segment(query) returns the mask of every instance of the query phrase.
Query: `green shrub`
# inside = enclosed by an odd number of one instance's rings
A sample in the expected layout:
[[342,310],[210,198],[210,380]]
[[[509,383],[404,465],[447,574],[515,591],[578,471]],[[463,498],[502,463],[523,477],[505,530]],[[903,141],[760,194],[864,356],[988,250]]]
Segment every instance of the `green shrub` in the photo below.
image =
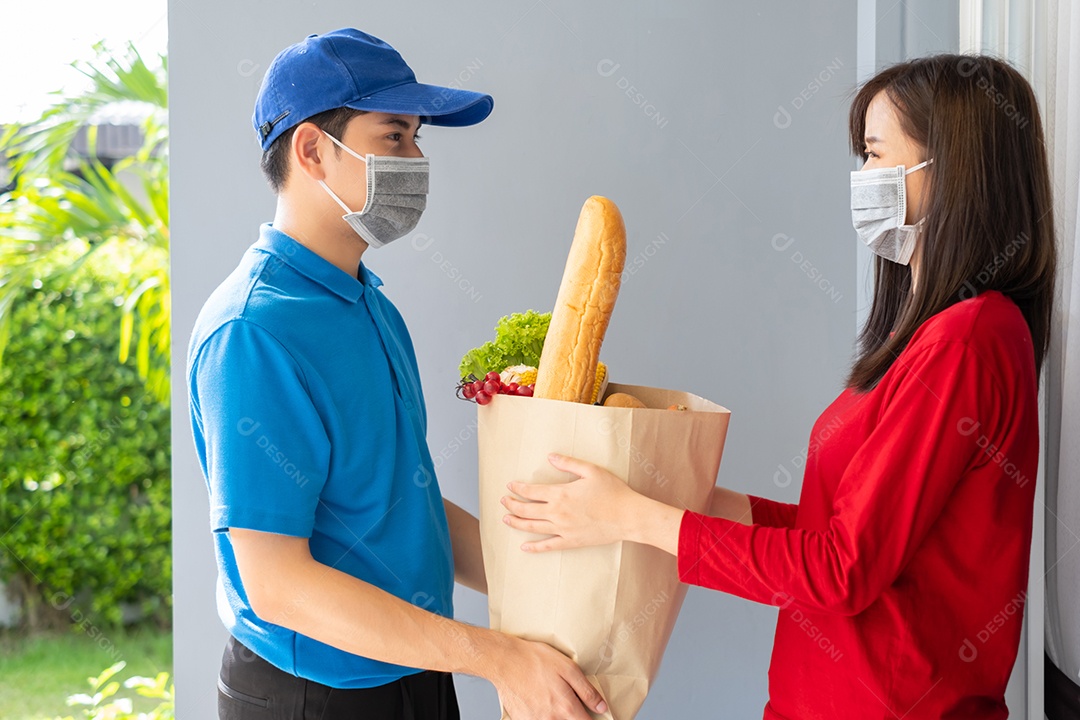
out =
[[[136,690],[137,695],[159,701],[156,707],[145,713],[136,713],[131,697],[116,696],[122,684],[112,678],[125,667],[125,662],[120,662],[103,671],[101,676],[88,678],[91,694],[81,693],[68,697],[68,705],[81,707],[80,716],[86,720],[175,720],[175,710],[173,686],[167,673],[160,673],[154,678],[134,676],[123,683],[123,687]],[[74,716],[69,715],[55,720],[77,720]]]
[[[73,273],[41,274],[51,279],[36,282],[13,305],[11,332],[0,374],[0,575],[23,606],[26,626],[74,622],[89,634],[122,621],[122,605],[137,605],[145,616],[168,622],[171,590],[170,525],[170,421],[168,404],[149,394],[135,367],[119,363],[118,337],[124,281],[132,272],[162,260],[129,243],[115,242],[91,254]],[[55,268],[62,268],[87,251],[81,241],[71,241],[54,253]]]

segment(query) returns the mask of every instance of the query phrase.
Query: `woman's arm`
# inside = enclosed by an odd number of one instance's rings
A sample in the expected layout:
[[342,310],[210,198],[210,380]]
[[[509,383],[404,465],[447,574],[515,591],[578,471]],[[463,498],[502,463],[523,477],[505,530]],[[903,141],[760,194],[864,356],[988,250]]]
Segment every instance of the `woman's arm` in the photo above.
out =
[[1000,393],[992,373],[963,342],[938,341],[896,360],[901,364],[883,389],[891,398],[870,436],[859,446],[839,481],[833,501],[836,511],[825,528],[770,527],[674,509],[641,496],[604,469],[572,459],[552,458],[554,467],[578,475],[580,479],[557,485],[510,484],[511,490],[534,502],[504,498],[510,526],[552,537],[523,544],[524,550],[539,551],[631,540],[650,544],[678,556],[680,579],[774,606],[792,602],[823,611],[853,615],[871,604],[897,576],[933,526],[960,479],[978,459],[979,447],[959,430],[975,418],[985,426],[996,427],[1001,418]]
[[[655,546],[677,557],[683,511],[639,495],[640,500],[632,500],[629,518],[626,523],[629,540]],[[796,506],[754,497],[716,485],[711,492],[708,515],[744,525],[752,525],[756,520],[760,509],[768,508],[771,519],[783,522],[789,518],[793,526]],[[579,468],[587,472],[588,468]]]
[[798,509],[798,505],[776,501],[753,495],[746,495],[747,499],[752,509],[752,524],[783,528],[794,528]]
[[[572,458],[552,455],[548,459],[554,467],[578,476],[579,480],[563,485],[536,485],[517,482],[509,483],[507,488],[533,502],[524,502],[508,496],[501,503],[512,513],[504,517],[504,522],[521,530],[558,536],[523,544],[522,550],[541,551],[602,544],[626,540],[652,545],[677,556],[683,511],[634,492],[619,478],[595,465]],[[752,522],[751,496],[717,486],[711,491],[708,512],[713,517],[748,525]]]
[[711,492],[709,506],[707,514],[713,517],[719,517],[749,525],[753,522],[750,499],[748,495],[736,492],[720,486],[715,486]]
[[680,579],[768,604],[783,605],[794,602],[808,609],[853,616],[871,605],[899,575],[931,531],[962,478],[978,466],[980,450],[972,438],[962,433],[966,423],[978,422],[987,427],[999,427],[1002,421],[1002,395],[991,367],[964,342],[949,339],[928,344],[898,358],[896,367],[876,391],[888,397],[871,432],[854,447],[831,500],[832,513],[824,527],[804,528],[745,526],[687,511],[681,524],[678,557]]

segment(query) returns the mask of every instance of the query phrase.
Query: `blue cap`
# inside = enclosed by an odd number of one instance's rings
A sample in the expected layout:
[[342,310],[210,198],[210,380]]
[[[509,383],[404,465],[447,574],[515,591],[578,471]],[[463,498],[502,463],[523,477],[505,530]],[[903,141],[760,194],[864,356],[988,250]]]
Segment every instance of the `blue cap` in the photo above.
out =
[[346,28],[319,35],[314,34],[280,52],[268,68],[258,95],[252,120],[262,148],[266,150],[282,133],[319,113],[343,107],[369,111],[420,116],[422,124],[446,126],[465,126],[479,123],[489,115],[494,102],[490,95],[465,90],[418,83],[413,72],[396,50],[382,40],[352,28]]

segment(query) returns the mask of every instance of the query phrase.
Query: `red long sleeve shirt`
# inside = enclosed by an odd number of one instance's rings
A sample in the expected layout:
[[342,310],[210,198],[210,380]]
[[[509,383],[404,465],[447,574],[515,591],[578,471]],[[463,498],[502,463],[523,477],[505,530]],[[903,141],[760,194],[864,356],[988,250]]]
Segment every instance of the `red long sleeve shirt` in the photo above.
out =
[[1004,691],[1017,654],[1026,589],[1039,444],[1036,371],[1030,333],[1017,306],[998,292],[989,292],[958,303],[926,321],[875,388],[866,394],[845,390],[815,422],[808,447],[800,502],[795,506],[752,497],[752,526],[686,511],[680,527],[678,566],[681,580],[780,607],[769,678],[770,698],[763,715],[768,719],[827,719],[1006,718]]

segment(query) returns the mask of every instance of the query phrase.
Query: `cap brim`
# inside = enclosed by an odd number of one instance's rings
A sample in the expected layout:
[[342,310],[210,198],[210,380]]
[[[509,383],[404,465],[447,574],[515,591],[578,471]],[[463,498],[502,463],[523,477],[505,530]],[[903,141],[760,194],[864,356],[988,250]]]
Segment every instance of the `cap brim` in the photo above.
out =
[[460,127],[476,124],[484,120],[493,110],[493,99],[490,95],[465,90],[418,83],[407,83],[346,103],[347,107],[359,110],[420,116],[423,123],[431,125]]

